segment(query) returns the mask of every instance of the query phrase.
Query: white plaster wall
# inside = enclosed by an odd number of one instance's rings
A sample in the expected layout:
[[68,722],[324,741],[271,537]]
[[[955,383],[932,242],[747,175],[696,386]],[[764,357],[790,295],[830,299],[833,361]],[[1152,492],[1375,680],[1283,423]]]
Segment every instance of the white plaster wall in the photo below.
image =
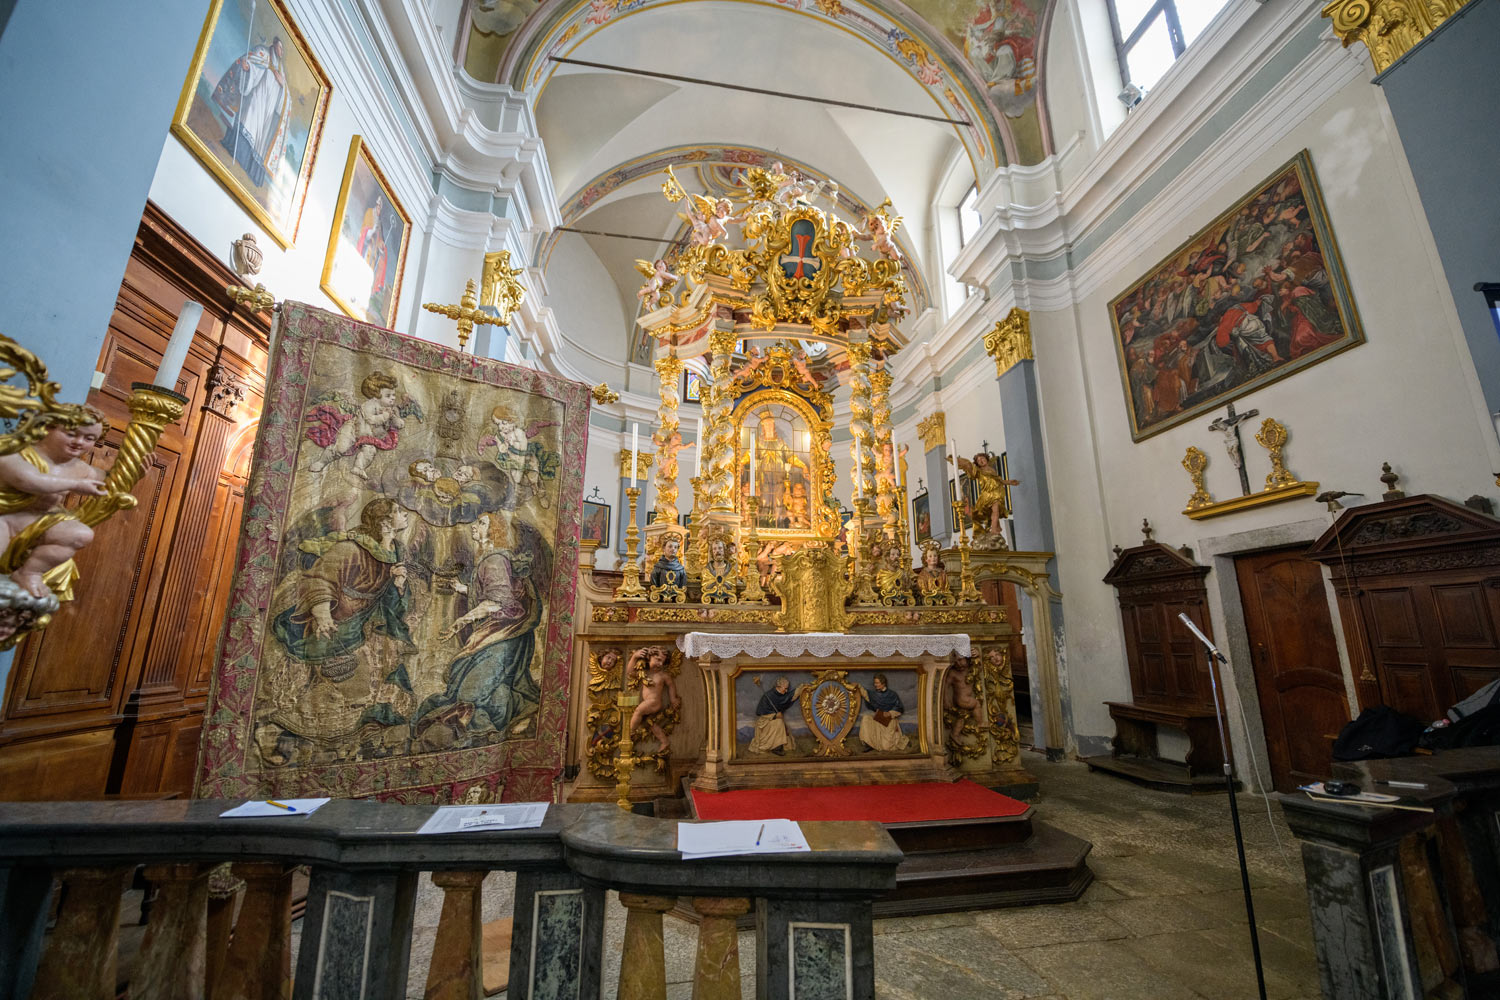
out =
[[[1067,628],[1067,689],[1075,733],[1103,736],[1112,732],[1102,701],[1129,694],[1117,609],[1110,589],[1100,581],[1111,561],[1109,546],[1136,544],[1142,517],[1149,517],[1160,541],[1198,546],[1201,539],[1305,519],[1315,513],[1312,500],[1298,500],[1196,523],[1180,514],[1191,487],[1179,463],[1188,445],[1198,445],[1210,455],[1208,490],[1220,499],[1237,494],[1238,480],[1205,416],[1133,444],[1107,307],[1109,300],[1305,146],[1310,152],[1368,342],[1251,394],[1238,404],[1285,423],[1291,434],[1285,458],[1292,473],[1327,487],[1378,495],[1381,460],[1390,460],[1410,493],[1433,492],[1455,498],[1496,493],[1490,466],[1490,429],[1432,241],[1379,90],[1362,78],[1344,87],[1277,143],[1246,150],[1237,170],[1198,192],[1192,218],[1147,245],[1074,309],[1032,315]],[[1254,488],[1263,483],[1270,464],[1251,434],[1244,444]],[[950,427],[960,406],[949,403]]]
[[[614,280],[584,239],[574,234],[562,234],[547,262],[546,280],[549,291],[545,302],[554,312],[558,325],[569,344],[568,361],[577,371],[587,374],[591,382],[606,381],[618,388],[624,379],[624,365],[613,363],[577,348],[577,344],[596,344],[610,349],[614,357],[623,359],[626,351],[627,329],[635,317],[626,315],[620,304]],[[654,391],[654,373],[651,387],[637,391]]]
[[1099,140],[1098,112],[1093,100],[1093,88],[1084,65],[1087,54],[1072,0],[1061,0],[1054,8],[1047,40],[1044,76],[1046,106],[1055,146],[1062,149],[1073,136],[1081,133],[1086,136],[1089,150],[1096,148]]

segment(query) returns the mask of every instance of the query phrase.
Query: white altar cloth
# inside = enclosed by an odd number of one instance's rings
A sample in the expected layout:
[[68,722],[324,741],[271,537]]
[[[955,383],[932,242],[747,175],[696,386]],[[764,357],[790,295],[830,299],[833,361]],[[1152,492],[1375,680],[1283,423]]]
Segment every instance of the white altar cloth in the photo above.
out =
[[722,659],[744,655],[759,658],[775,655],[793,657],[804,655],[854,657],[864,655],[880,657],[898,656],[912,658],[925,655],[946,657],[953,652],[966,657],[971,653],[970,635],[964,633],[915,635],[911,634],[780,633],[723,633],[689,632],[676,638],[677,647],[687,656],[695,658],[707,653]]

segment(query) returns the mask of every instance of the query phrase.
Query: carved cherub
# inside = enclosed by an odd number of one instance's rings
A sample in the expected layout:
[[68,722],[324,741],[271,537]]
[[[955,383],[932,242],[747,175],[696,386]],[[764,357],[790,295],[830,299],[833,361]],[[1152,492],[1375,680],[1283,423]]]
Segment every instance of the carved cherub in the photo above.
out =
[[[41,442],[0,458],[0,552],[22,530],[47,514],[61,513],[63,500],[69,492],[98,497],[106,494],[103,471],[93,467],[82,457],[92,450],[108,426],[103,414],[89,406],[83,408],[91,422],[75,426],[64,423],[51,424]],[[73,578],[71,569],[61,569],[94,538],[92,528],[71,517],[61,517],[42,534],[41,538],[10,578],[30,595],[41,600],[57,590],[66,598]]]
[[856,235],[858,239],[871,242],[874,249],[884,257],[899,264],[903,263],[903,258],[894,240],[895,234],[902,224],[902,217],[898,215],[893,218],[889,213],[892,203],[890,198],[886,198],[875,210],[866,213],[863,222],[864,230]]
[[632,732],[644,722],[663,749],[667,747],[668,737],[654,717],[666,707],[679,708],[681,704],[669,666],[669,656],[665,648],[660,646],[646,646],[633,652],[627,664],[627,676],[640,679],[640,701],[630,719],[628,731]]
[[969,657],[955,655],[953,663],[945,678],[945,707],[953,711],[949,741],[953,745],[961,745],[964,727],[971,722],[983,726],[983,706],[974,686],[974,665]]
[[635,259],[635,268],[649,280],[639,289],[637,294],[645,309],[652,310],[670,304],[672,289],[679,280],[679,276],[671,271],[665,259],[657,259],[654,263],[643,259]]

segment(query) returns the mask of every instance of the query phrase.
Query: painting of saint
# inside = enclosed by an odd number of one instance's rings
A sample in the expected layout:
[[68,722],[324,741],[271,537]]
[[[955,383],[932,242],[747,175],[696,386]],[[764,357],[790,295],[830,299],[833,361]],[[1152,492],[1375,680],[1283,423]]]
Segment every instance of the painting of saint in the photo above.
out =
[[583,514],[580,531],[580,539],[586,541],[596,541],[600,548],[607,548],[609,541],[609,528],[610,506],[596,501],[583,500]]
[[918,545],[932,537],[932,529],[930,505],[930,495],[924,492],[912,498],[912,519],[915,535],[915,540]]
[[1364,337],[1307,151],[1302,152],[1109,304],[1133,438],[1136,442],[1234,399],[1364,341]]
[[320,286],[350,317],[390,328],[396,319],[401,279],[411,226],[410,218],[399,205],[360,135],[352,139],[329,242]]
[[330,84],[280,0],[216,0],[212,4],[172,123],[172,131],[283,248],[294,242],[331,89]]

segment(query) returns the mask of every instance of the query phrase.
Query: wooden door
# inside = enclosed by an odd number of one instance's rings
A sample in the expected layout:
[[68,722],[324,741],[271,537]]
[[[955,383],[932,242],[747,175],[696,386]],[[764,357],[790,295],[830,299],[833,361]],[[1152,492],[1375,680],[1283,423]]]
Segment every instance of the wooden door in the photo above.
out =
[[1273,783],[1278,791],[1292,791],[1299,784],[1321,779],[1329,774],[1332,740],[1349,720],[1348,701],[1320,565],[1305,558],[1300,547],[1236,557],[1236,575],[1242,600]]

